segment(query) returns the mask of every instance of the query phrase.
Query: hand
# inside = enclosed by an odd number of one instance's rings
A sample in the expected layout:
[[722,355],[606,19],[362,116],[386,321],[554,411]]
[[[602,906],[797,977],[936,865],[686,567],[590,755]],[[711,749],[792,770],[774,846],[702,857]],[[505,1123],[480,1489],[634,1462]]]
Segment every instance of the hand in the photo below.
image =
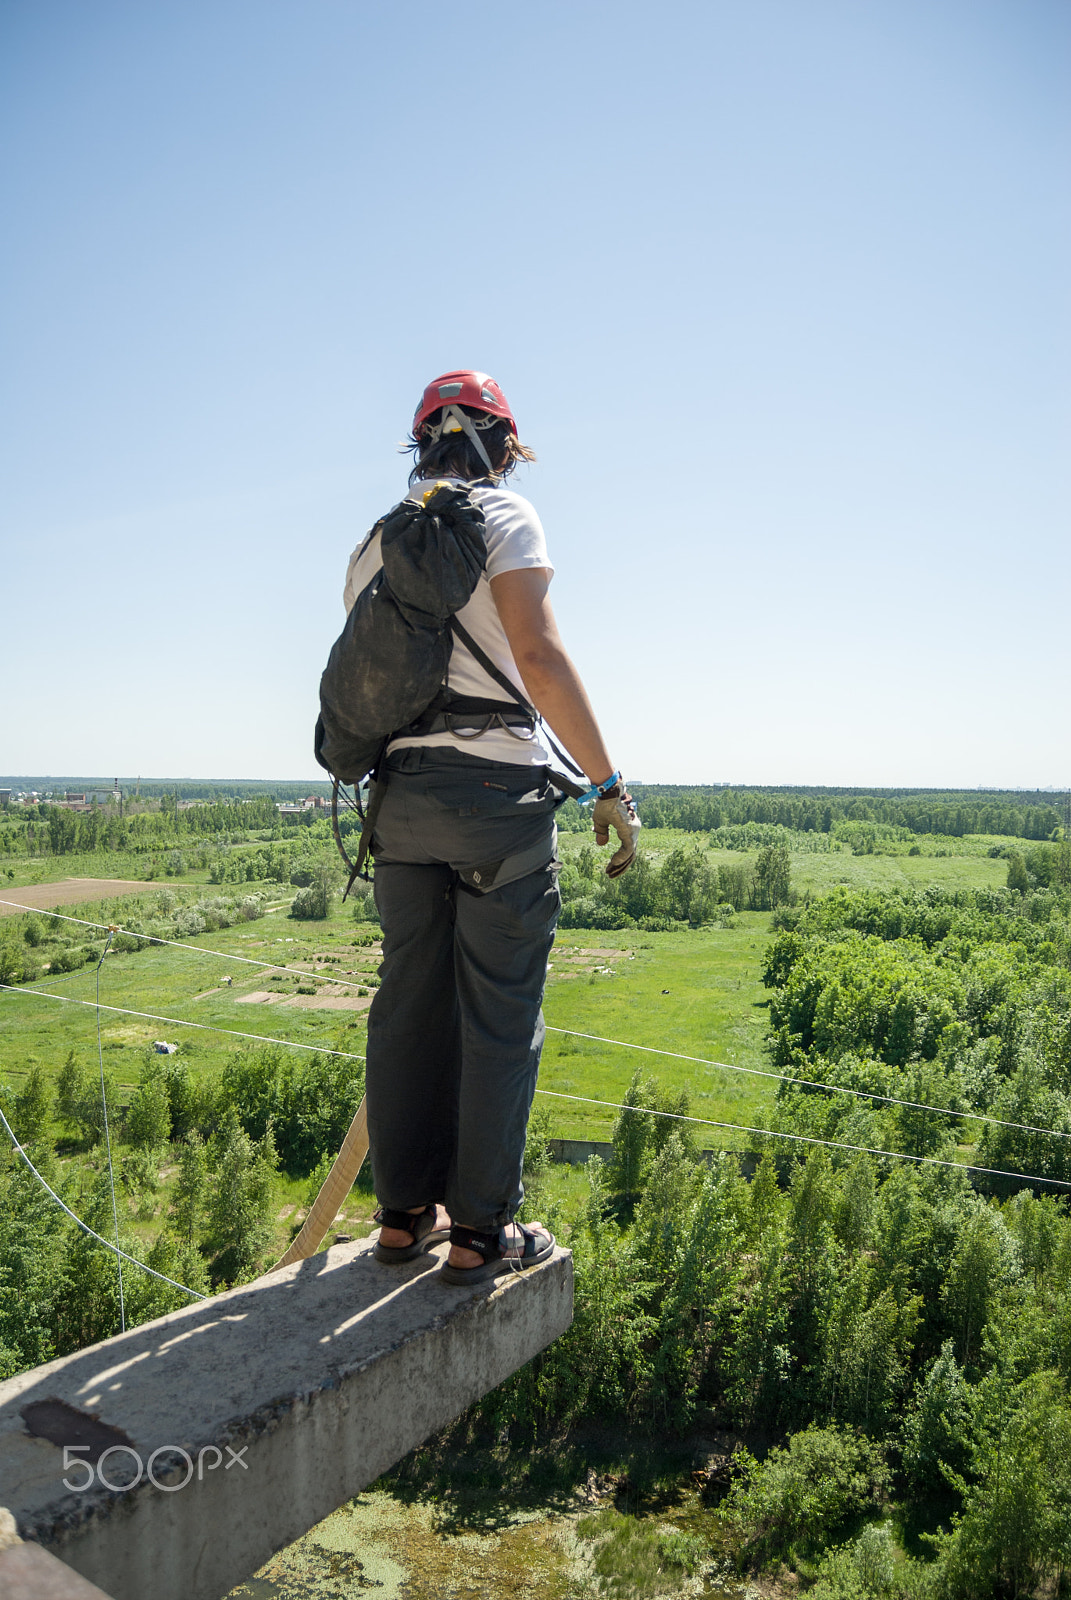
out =
[[613,879],[624,873],[634,860],[641,824],[631,797],[627,792],[623,781],[619,780],[607,793],[596,800],[592,816],[596,844],[601,848],[608,843],[610,830],[614,830],[621,840],[621,845],[607,864],[606,874]]

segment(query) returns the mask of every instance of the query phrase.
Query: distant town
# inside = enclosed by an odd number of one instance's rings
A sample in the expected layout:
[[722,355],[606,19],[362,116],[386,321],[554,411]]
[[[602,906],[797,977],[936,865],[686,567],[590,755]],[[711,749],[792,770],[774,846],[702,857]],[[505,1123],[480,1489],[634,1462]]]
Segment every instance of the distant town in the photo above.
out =
[[[111,787],[99,787],[80,790],[60,789],[54,790],[20,789],[0,786],[0,806],[36,807],[43,804],[53,808],[85,813],[104,806],[116,806],[121,813],[126,802],[150,798],[123,789],[117,778]],[[323,793],[306,795],[295,799],[275,802],[276,810],[284,816],[294,816],[310,811],[329,809],[330,798]],[[181,799],[177,795],[170,803],[179,812],[212,802],[206,796]]]

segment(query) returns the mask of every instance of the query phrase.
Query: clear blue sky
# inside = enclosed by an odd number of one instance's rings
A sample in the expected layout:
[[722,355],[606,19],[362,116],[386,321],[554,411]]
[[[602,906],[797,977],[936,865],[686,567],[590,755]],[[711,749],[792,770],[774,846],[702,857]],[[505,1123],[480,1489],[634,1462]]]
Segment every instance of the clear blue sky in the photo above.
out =
[[405,491],[401,441],[423,383],[445,367],[474,364],[501,381],[540,463],[516,482],[541,510],[556,567],[554,604],[619,762],[635,781],[1027,786],[1071,783],[1071,586],[1067,459],[1069,224],[1067,191],[1071,10],[1058,0],[723,0],[482,6],[322,0],[3,0],[0,4],[0,193],[7,241],[0,261],[3,647],[0,772],[309,778],[318,675],[340,622],[344,565],[366,526]]

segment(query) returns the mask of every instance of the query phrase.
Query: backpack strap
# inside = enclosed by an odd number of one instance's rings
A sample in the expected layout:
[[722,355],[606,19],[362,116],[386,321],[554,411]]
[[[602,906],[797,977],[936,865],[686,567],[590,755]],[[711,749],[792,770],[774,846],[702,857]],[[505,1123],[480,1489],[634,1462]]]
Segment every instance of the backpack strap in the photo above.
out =
[[[448,626],[486,673],[535,719],[540,716],[532,704],[500,669],[463,626],[455,614],[450,616]],[[581,769],[565,754],[544,725],[544,732],[551,747],[557,757],[572,773],[581,778],[585,776]],[[561,774],[555,774],[556,779],[564,779],[557,784],[572,798],[577,798],[584,790],[578,790],[573,782]]]

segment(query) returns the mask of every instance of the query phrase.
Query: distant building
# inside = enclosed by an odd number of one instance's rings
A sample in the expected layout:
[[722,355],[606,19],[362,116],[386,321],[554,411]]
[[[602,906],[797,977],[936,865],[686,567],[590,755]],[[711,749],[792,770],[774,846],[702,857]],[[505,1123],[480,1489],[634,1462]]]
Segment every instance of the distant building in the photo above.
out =
[[12,803],[13,791],[9,788],[0,788],[0,805]]

